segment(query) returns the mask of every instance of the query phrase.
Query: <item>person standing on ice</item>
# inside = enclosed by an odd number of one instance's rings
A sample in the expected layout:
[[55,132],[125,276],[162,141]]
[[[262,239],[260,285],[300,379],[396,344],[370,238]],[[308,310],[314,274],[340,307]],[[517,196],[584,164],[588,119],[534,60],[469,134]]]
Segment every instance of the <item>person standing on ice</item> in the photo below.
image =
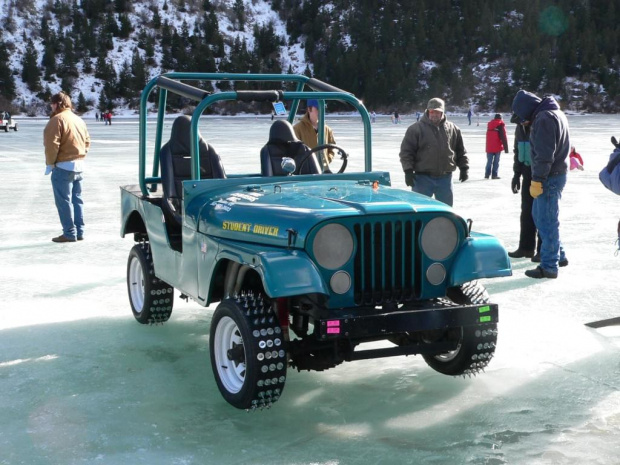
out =
[[421,119],[409,126],[402,141],[399,155],[405,176],[406,185],[412,188],[412,191],[431,197],[434,195],[436,199],[449,205],[453,206],[452,174],[458,167],[460,171],[459,181],[464,182],[468,179],[469,164],[460,129],[453,123],[448,121],[445,115],[445,105],[443,100],[439,98],[433,98],[428,101],[427,109]]
[[497,113],[492,120],[487,123],[486,143],[487,161],[485,172],[485,179],[489,179],[490,175],[494,179],[500,179],[498,174],[500,157],[502,150],[508,153],[508,145],[505,127],[501,114]]
[[52,239],[53,242],[60,243],[75,242],[83,239],[84,230],[82,190],[82,175],[84,168],[84,160],[90,146],[90,136],[84,121],[72,112],[72,103],[70,97],[62,91],[50,97],[52,113],[49,121],[44,129],[43,139],[47,169],[46,174],[51,173],[51,180],[55,202],[64,234]]
[[559,202],[566,183],[568,167],[567,162],[571,148],[568,121],[555,99],[550,96],[542,98],[521,89],[516,95],[512,104],[512,111],[519,119],[519,123],[531,122],[530,140],[532,180],[530,187],[530,195],[534,198],[532,214],[542,242],[540,254],[541,261],[539,267],[525,272],[526,276],[538,279],[544,278],[555,279],[558,275],[558,267],[569,265],[560,237],[559,224]]
[[518,123],[520,117],[513,115],[510,121],[516,124],[514,146],[514,157],[513,170],[514,174],[511,183],[512,193],[517,194],[521,190],[520,236],[518,248],[514,251],[507,254],[512,258],[532,258],[537,255],[539,261],[540,239],[538,242],[538,251],[536,251],[536,239],[537,231],[532,214],[533,198],[530,193],[531,177],[531,153],[529,137],[530,137],[530,123],[526,122],[522,124]]

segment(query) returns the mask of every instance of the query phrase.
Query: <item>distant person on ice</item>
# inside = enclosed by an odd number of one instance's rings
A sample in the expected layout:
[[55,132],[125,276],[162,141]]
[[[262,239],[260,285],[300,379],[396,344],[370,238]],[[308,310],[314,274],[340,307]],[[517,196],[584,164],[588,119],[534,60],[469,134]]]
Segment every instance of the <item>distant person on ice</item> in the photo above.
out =
[[534,199],[532,214],[542,242],[540,254],[541,264],[536,268],[525,272],[526,276],[538,279],[544,278],[555,279],[558,275],[558,267],[569,265],[560,237],[559,224],[559,202],[566,183],[568,167],[567,162],[571,148],[568,121],[555,99],[549,96],[542,99],[532,93],[520,89],[513,100],[512,109],[522,123],[527,121],[531,122],[530,142],[532,179],[530,193]]
[[409,126],[402,141],[399,157],[405,174],[405,182],[413,191],[434,198],[451,206],[453,205],[452,174],[458,167],[460,171],[459,180],[464,183],[468,178],[469,165],[460,129],[453,123],[448,121],[445,115],[445,105],[443,100],[439,98],[432,98],[428,103],[427,108],[420,120]]
[[569,155],[570,161],[570,170],[584,170],[583,164],[584,164],[583,160],[580,154],[576,152],[576,150],[574,146],[573,146]]
[[501,151],[509,152],[505,126],[501,114],[497,113],[493,119],[487,123],[486,143],[487,161],[485,172],[485,179],[489,179],[490,175],[494,179],[500,179],[498,174]]
[[52,113],[49,121],[44,129],[43,138],[47,168],[46,174],[51,173],[51,180],[55,201],[63,231],[62,235],[53,238],[52,241],[58,243],[74,242],[83,239],[84,230],[82,190],[82,175],[84,168],[84,160],[90,146],[90,136],[84,121],[72,112],[72,102],[67,94],[61,92],[51,97],[51,105]]

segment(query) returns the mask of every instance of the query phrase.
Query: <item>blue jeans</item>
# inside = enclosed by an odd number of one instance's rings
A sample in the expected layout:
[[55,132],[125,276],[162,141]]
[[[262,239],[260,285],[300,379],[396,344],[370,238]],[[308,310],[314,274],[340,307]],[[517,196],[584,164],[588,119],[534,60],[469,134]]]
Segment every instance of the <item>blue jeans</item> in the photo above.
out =
[[51,180],[55,201],[63,231],[63,235],[68,238],[75,239],[83,236],[84,230],[82,188],[82,173],[55,168],[51,173]]
[[534,199],[532,210],[532,214],[542,242],[540,253],[541,261],[540,266],[545,270],[558,273],[558,262],[566,258],[564,249],[560,240],[559,225],[559,203],[567,178],[566,174],[550,176],[542,183],[543,189],[543,193],[538,197]]
[[435,199],[451,206],[453,205],[452,176],[452,173],[451,173],[439,176],[434,176],[418,174],[415,174],[415,183],[412,189],[413,192],[419,193],[429,197],[435,196]]
[[489,176],[498,177],[498,172],[500,157],[501,152],[497,152],[495,153],[487,153],[487,162],[485,170],[485,178],[489,178]]

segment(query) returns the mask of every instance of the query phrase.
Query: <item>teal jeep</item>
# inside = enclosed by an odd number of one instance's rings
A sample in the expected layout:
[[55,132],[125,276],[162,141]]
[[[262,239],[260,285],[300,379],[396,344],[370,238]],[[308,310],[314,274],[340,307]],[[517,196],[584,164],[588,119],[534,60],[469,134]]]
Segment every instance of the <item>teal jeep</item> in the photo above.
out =
[[[121,187],[121,236],[132,233],[135,241],[127,263],[127,286],[132,312],[140,324],[163,323],[171,317],[175,290],[205,307],[219,301],[211,321],[209,345],[212,368],[218,388],[227,402],[240,409],[267,408],[281,397],[289,366],[301,370],[325,370],[347,361],[420,353],[430,368],[447,375],[473,375],[488,365],[494,353],[497,337],[498,309],[476,279],[509,276],[512,270],[504,247],[494,237],[471,231],[471,225],[444,204],[412,192],[392,188],[388,172],[372,171],[371,128],[368,112],[355,96],[318,80],[299,75],[276,75],[169,73],[153,79],[142,92],[139,131],[139,185]],[[261,172],[228,176],[217,150],[201,137],[197,126],[207,107],[225,101],[267,102],[289,106],[288,121],[276,120],[261,153],[246,155],[261,158]],[[301,100],[316,98],[322,110],[326,101],[336,100],[359,111],[364,131],[364,172],[345,172],[349,155],[344,148],[322,144],[312,150],[296,139],[291,125]],[[169,140],[164,141],[163,126],[169,92],[196,102],[193,115],[175,118]],[[159,97],[151,175],[147,177],[147,102],[154,89]],[[218,81],[257,81],[268,90],[207,92],[201,88]],[[338,173],[326,169],[322,158],[326,149],[337,152]]]

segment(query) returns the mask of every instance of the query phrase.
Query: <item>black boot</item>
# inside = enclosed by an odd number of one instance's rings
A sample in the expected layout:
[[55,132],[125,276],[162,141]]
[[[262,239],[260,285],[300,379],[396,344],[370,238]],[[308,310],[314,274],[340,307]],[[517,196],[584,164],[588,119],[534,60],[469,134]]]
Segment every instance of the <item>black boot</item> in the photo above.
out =
[[508,252],[509,257],[514,258],[523,258],[525,257],[530,258],[534,256],[534,251],[532,250],[523,250],[519,248],[518,249],[512,252]]
[[539,279],[546,278],[551,279],[555,279],[558,277],[558,273],[554,272],[548,271],[538,266],[538,267],[532,270],[527,270],[525,271],[525,275],[532,278]]

